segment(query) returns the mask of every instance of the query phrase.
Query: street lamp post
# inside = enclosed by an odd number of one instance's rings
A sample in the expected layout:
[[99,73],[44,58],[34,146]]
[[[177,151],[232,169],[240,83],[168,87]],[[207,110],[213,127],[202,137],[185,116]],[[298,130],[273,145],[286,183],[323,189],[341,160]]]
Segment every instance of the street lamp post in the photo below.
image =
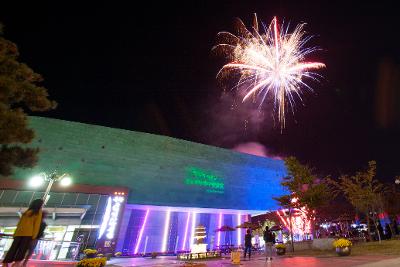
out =
[[41,186],[47,180],[48,184],[45,192],[42,199],[45,203],[54,182],[59,182],[63,186],[69,186],[72,182],[71,178],[65,173],[59,176],[55,170],[53,173],[47,174],[44,172],[38,175],[31,178],[30,183],[31,186],[36,187]]
[[292,247],[292,252],[294,252],[294,242],[293,233],[292,218],[292,207],[289,206],[289,218],[290,228],[290,232]]
[[292,220],[293,210],[293,206],[295,206],[299,199],[298,197],[294,197],[290,200],[290,204],[288,205],[289,211],[289,218],[290,228],[290,232],[292,247],[292,252],[294,252],[294,246],[293,229]]

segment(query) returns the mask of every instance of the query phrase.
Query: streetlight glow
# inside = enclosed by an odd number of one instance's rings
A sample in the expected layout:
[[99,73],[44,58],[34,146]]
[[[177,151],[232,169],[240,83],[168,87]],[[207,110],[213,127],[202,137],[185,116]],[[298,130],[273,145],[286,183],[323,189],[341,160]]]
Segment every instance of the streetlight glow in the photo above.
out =
[[44,184],[44,179],[43,175],[36,175],[32,177],[29,181],[29,186],[34,187],[39,187]]
[[65,173],[61,175],[57,175],[56,171],[53,172],[49,174],[44,173],[44,172],[31,178],[28,183],[30,187],[38,187],[44,184],[45,181],[48,182],[47,187],[44,193],[43,200],[45,201],[44,204],[47,202],[52,185],[56,182],[59,182],[61,186],[68,186],[72,184],[72,179]]
[[72,184],[72,179],[68,176],[65,177],[60,180],[60,185],[63,186],[68,186]]

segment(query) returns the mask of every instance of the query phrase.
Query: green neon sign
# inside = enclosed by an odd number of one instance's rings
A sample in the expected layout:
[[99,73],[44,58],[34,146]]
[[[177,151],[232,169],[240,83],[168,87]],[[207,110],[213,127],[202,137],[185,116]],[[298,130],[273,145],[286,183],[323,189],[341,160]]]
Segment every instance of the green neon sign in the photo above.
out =
[[185,184],[188,185],[204,187],[205,188],[205,192],[210,193],[216,193],[223,194],[224,192],[224,187],[225,187],[223,179],[215,175],[208,171],[203,170],[203,169],[192,167],[186,169],[186,177],[184,181]]

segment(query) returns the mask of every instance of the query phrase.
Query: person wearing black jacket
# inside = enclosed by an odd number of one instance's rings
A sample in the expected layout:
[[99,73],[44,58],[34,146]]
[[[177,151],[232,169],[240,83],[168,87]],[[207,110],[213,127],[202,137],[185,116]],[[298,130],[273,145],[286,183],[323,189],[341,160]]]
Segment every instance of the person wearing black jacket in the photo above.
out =
[[[275,242],[275,236],[273,232],[269,230],[269,228],[267,225],[264,232],[263,238],[265,242],[265,247],[266,259],[267,261],[271,261],[272,259],[272,249],[273,245]],[[268,256],[269,253],[269,258]]]
[[380,237],[382,240],[385,239],[383,228],[379,220],[377,224],[377,229],[379,233]]
[[393,225],[394,235],[399,235],[399,232],[397,220],[395,217],[393,220],[392,227]]
[[251,230],[249,229],[247,229],[247,232],[245,236],[245,243],[244,258],[246,258],[246,253],[248,250],[249,260],[250,260],[251,255],[252,243],[252,239]]
[[387,222],[385,226],[385,230],[386,234],[385,235],[385,239],[390,240],[392,237],[392,231],[389,224]]

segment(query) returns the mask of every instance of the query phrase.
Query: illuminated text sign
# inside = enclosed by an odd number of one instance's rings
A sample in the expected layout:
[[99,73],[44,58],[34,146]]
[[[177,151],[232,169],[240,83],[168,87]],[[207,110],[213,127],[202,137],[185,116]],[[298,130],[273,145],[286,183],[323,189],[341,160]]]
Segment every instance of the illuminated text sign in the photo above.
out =
[[110,217],[107,225],[106,234],[107,239],[111,239],[114,238],[115,230],[117,226],[118,222],[118,220],[121,204],[123,203],[124,199],[124,197],[120,196],[114,196],[112,200],[112,205]]
[[220,193],[220,194],[224,193],[224,184],[223,179],[207,171],[197,168],[192,167],[187,169],[187,175],[185,179],[185,184],[190,185],[200,186],[206,188],[206,192],[211,193]]

